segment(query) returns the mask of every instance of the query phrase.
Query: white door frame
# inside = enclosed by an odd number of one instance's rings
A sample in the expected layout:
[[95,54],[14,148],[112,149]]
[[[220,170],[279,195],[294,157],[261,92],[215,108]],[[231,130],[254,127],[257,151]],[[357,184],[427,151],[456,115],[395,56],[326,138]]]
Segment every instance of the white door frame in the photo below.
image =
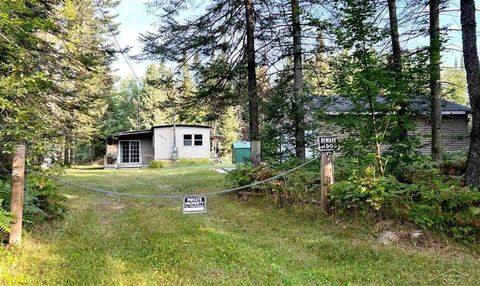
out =
[[[134,139],[132,140],[119,140],[118,143],[118,152],[117,157],[119,160],[119,164],[142,164],[142,163],[141,140],[139,139]],[[122,154],[121,153],[122,151],[121,146],[121,142],[126,142],[129,141],[127,142],[136,141],[139,143],[139,162],[132,162],[126,163],[122,162],[123,160]],[[129,156],[131,156],[131,146],[129,143]]]

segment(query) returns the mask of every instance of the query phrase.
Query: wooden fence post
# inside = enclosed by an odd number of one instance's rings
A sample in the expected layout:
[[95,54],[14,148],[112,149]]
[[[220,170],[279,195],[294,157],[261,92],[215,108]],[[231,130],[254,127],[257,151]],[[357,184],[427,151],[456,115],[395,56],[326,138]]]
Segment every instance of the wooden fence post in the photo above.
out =
[[333,152],[321,152],[321,208],[325,213],[329,213],[328,200],[328,192],[330,185],[334,183],[333,170]]
[[13,159],[12,172],[12,181],[11,204],[11,213],[15,216],[11,225],[11,230],[9,238],[9,244],[19,246],[21,243],[22,230],[23,210],[24,193],[25,177],[25,145],[18,145],[16,148],[16,152]]

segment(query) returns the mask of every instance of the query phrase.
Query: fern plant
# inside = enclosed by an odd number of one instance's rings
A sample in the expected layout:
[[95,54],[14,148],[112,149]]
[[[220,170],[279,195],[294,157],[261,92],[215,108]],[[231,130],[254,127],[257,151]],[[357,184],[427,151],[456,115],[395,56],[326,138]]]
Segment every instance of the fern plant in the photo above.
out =
[[10,188],[9,184],[5,181],[0,180],[0,233],[8,233],[10,230],[10,224],[13,218],[11,214],[8,210],[8,206],[5,204],[10,196],[9,194],[10,192]]
[[2,206],[3,204],[3,200],[0,200],[0,232],[10,232],[10,224],[13,218],[10,212],[6,211]]

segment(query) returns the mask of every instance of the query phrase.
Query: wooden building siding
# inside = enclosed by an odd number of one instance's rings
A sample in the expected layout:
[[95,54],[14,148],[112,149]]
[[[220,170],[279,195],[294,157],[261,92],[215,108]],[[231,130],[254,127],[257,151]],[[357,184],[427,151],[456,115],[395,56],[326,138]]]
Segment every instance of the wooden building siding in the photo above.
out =
[[[442,135],[442,145],[445,152],[463,151],[468,149],[469,143],[469,132],[467,116],[443,116]],[[431,128],[427,118],[423,118],[416,120],[416,130],[410,133],[419,137],[421,147],[419,149],[420,153],[424,155],[429,155],[431,152]]]
[[[463,151],[468,149],[469,143],[469,134],[468,119],[467,115],[443,115],[442,138],[442,143],[445,152]],[[417,150],[423,155],[431,155],[431,127],[428,122],[428,118],[418,118],[416,121],[416,130],[408,132],[411,135],[418,136],[421,147]],[[339,126],[329,123],[321,124],[318,130],[318,134],[333,135],[337,136],[340,141],[343,139],[353,135],[353,134],[344,133]],[[388,145],[382,145],[382,151],[388,150]]]
[[144,138],[142,139],[141,140],[141,159],[142,165],[147,165],[153,160],[154,154],[153,147],[152,138]]

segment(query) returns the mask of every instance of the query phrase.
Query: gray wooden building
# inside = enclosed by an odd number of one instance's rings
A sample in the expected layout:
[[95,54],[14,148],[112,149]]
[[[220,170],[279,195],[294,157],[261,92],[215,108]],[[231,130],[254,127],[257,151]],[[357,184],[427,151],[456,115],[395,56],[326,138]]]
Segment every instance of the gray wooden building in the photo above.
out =
[[[463,151],[468,149],[470,132],[469,123],[471,108],[447,100],[443,100],[442,105],[442,140],[444,151],[449,152]],[[413,114],[415,125],[415,129],[409,132],[413,135],[416,135],[420,142],[419,152],[428,156],[431,152],[431,128],[429,115],[430,113],[430,102],[424,98],[418,98],[410,101],[408,105],[409,113]],[[310,103],[310,108],[320,110],[327,116],[340,116],[346,114],[352,114],[353,110],[357,110],[352,102],[344,97],[338,96],[327,96],[323,97],[314,97]],[[332,134],[336,135],[341,139],[350,135],[343,133],[337,125],[327,124],[320,124],[319,133]],[[376,99],[380,104],[383,100],[380,96]]]

